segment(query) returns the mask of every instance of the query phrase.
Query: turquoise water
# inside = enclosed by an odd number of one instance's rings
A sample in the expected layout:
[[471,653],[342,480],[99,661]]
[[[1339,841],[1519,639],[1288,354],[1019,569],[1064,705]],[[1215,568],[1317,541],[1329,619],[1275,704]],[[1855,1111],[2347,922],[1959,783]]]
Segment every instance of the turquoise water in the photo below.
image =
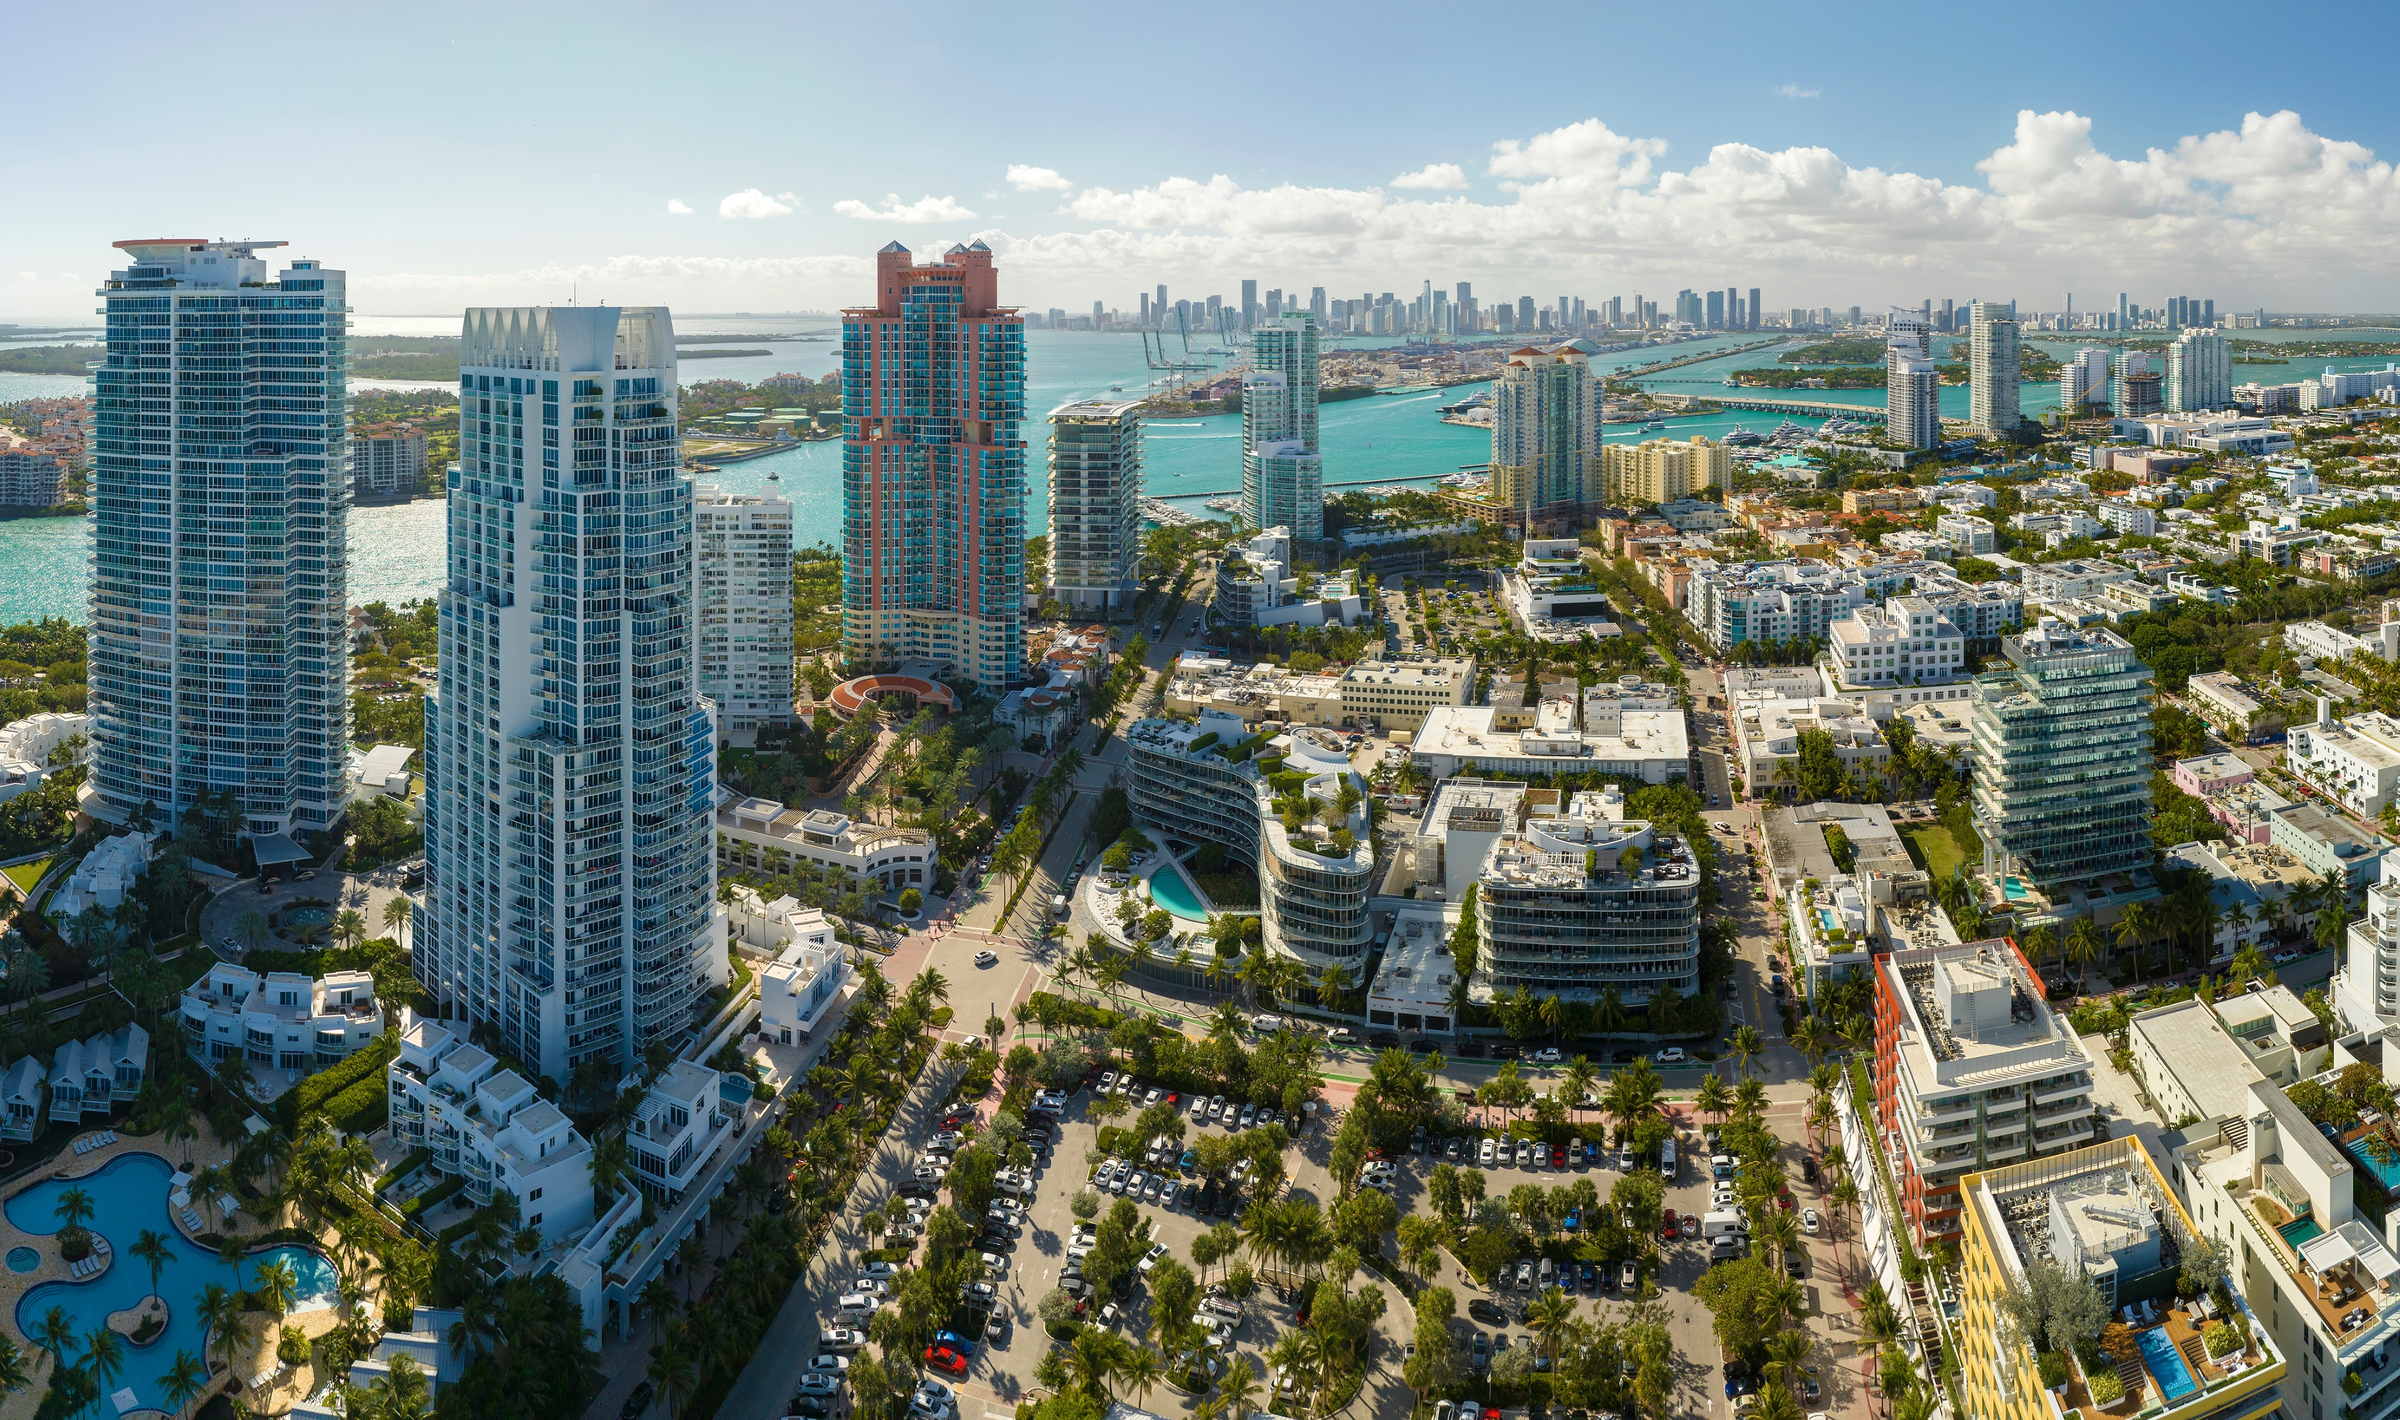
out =
[[107,1389],[131,1388],[143,1407],[166,1408],[157,1377],[181,1349],[203,1356],[207,1331],[197,1319],[198,1298],[211,1281],[232,1287],[250,1284],[263,1264],[280,1261],[294,1268],[300,1309],[331,1304],[338,1294],[338,1275],[328,1259],[311,1249],[287,1245],[249,1256],[235,1267],[185,1239],[169,1215],[167,1199],[171,1165],[152,1154],[122,1155],[96,1173],[82,1178],[45,1181],[6,1201],[7,1220],[25,1233],[47,1236],[59,1230],[53,1207],[67,1187],[82,1187],[93,1201],[93,1229],[110,1239],[115,1260],[108,1272],[89,1282],[51,1282],[32,1289],[20,1301],[15,1314],[20,1331],[29,1332],[52,1306],[62,1306],[83,1332],[103,1324],[109,1313],[130,1309],[152,1291],[150,1268],[128,1251],[143,1229],[154,1229],[170,1239],[170,1259],[160,1270],[157,1292],[167,1302],[171,1318],[164,1333],[145,1347],[129,1348],[124,1372]]
[[1209,916],[1194,891],[1177,869],[1170,865],[1161,867],[1149,879],[1152,898],[1156,905],[1165,909],[1174,917],[1205,924]]
[[[1486,386],[1462,386],[1421,395],[1373,397],[1323,406],[1320,437],[1326,483],[1424,483],[1490,457],[1488,433],[1441,423],[1434,409]],[[1113,392],[1139,396],[1151,381],[1138,335],[1034,331],[1027,333],[1028,487],[1026,523],[1029,534],[1043,529],[1046,506],[1045,442],[1035,425],[1058,404]],[[0,625],[52,615],[88,621],[89,533],[84,518],[0,521]],[[438,591],[446,526],[443,503],[423,501],[354,509],[350,514],[350,603],[430,597]],[[829,440],[722,467],[713,481],[734,492],[773,491],[793,502],[796,541],[838,543],[840,528],[840,443]],[[1146,487],[1153,496],[1193,500],[1238,489],[1239,416],[1219,415],[1148,425]],[[773,355],[685,363],[684,380],[736,379],[751,382],[782,371],[817,377],[838,367],[838,343],[768,343]],[[1763,349],[1645,377],[1663,393],[1722,394],[1725,370],[1772,362],[1773,350]],[[677,324],[683,334],[797,334],[832,328],[829,317],[688,318]],[[1784,416],[1759,410],[1669,420],[1672,437],[1772,429]],[[455,335],[457,318],[360,315],[354,325],[360,335]],[[2296,360],[2286,366],[2236,366],[2237,380],[2293,381],[2329,366],[2347,371],[2381,365],[2381,359]],[[82,378],[0,374],[0,401],[87,392]],[[2400,331],[2244,331],[2271,340],[2400,340]],[[1804,391],[1792,397],[1881,408],[1882,391]],[[2054,407],[2056,386],[2025,385],[2020,406],[2030,417]],[[1596,357],[1594,364],[1609,373],[1663,357],[1648,349]],[[1663,355],[1680,356],[1750,341],[1747,334],[1672,347]],[[1942,413],[1963,418],[1969,410],[1964,387],[1942,389]],[[1611,444],[1658,436],[1629,423],[1606,431]],[[2046,339],[2033,342],[2063,356],[2089,342]],[[1342,348],[1363,349],[1395,345],[1391,339],[1349,339]],[[1794,416],[1812,428],[1823,420]]]
[[11,1270],[22,1273],[35,1270],[41,1265],[41,1254],[33,1248],[20,1246],[9,1250],[6,1261]]
[[2387,1194],[2400,1193],[2400,1154],[2396,1154],[2390,1161],[2379,1161],[2361,1143],[2345,1142],[2342,1146],[2345,1153],[2355,1161],[2360,1168],[2376,1178]]
[[2322,1227],[2312,1218],[2304,1218],[2283,1225],[2277,1230],[2280,1236],[2295,1250],[2322,1234]]
[[324,927],[331,923],[331,909],[321,907],[304,907],[292,909],[285,913],[283,919],[285,931],[309,926]]
[[2172,1402],[2194,1392],[2197,1386],[2184,1360],[2166,1334],[2163,1327],[2150,1327],[2137,1333],[2137,1341],[2147,1368],[2160,1385],[2165,1400]]
[[2003,878],[2004,897],[2010,901],[2023,900],[2027,895],[2027,890],[2023,881],[2015,876]]

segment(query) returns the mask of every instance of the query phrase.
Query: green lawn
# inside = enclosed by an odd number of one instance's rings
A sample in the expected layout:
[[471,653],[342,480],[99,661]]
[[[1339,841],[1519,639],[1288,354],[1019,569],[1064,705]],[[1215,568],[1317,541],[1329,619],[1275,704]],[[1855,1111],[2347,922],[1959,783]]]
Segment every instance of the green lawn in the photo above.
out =
[[1947,828],[1937,824],[1911,826],[1901,829],[1900,834],[1913,862],[1928,873],[1936,883],[1949,877],[1963,860],[1963,855]]
[[47,857],[5,869],[5,875],[15,886],[20,897],[30,893],[53,863],[54,859]]

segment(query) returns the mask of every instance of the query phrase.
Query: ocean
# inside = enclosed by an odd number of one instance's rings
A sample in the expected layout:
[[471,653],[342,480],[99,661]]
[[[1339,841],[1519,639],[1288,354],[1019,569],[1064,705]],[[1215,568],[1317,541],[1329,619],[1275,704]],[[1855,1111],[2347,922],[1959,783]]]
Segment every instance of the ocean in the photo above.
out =
[[[1425,484],[1490,456],[1488,433],[1441,423],[1435,408],[1488,387],[1470,385],[1417,394],[1356,399],[1321,407],[1320,443],[1327,485]],[[1028,534],[1042,531],[1047,503],[1040,418],[1060,404],[1115,393],[1138,397],[1152,381],[1139,335],[1030,331],[1027,336]],[[0,522],[0,626],[46,616],[87,619],[90,539],[84,518],[38,518]],[[437,499],[351,510],[349,600],[398,602],[435,594],[440,578],[445,506]],[[1198,500],[1239,490],[1239,415],[1154,421],[1145,436],[1147,492],[1170,500]],[[839,544],[840,443],[828,440],[720,468],[712,481],[734,492],[774,491],[793,502],[796,543]],[[840,346],[832,341],[760,341],[772,354],[685,362],[683,380],[735,379],[750,383],[784,371],[817,377],[838,367]],[[793,335],[833,333],[824,318],[737,316],[681,319],[677,331],[686,335]],[[1660,392],[1720,393],[1725,370],[1772,361],[1772,350],[1680,366],[1657,377]],[[1772,429],[1783,416],[1758,410],[1670,420],[1673,437]],[[353,330],[360,335],[439,335],[456,333],[457,317],[358,315]],[[0,374],[0,402],[87,392],[81,377]],[[2289,381],[2328,367],[2360,370],[2382,362],[2363,359],[2294,361],[2290,366],[2236,366],[2236,380]],[[2271,339],[2400,339],[2400,331],[2271,331],[2241,333]],[[1807,391],[1793,395],[1824,402],[1881,407],[1881,391]],[[2055,406],[2055,385],[2026,385],[2022,412],[2035,416]],[[1597,357],[1594,364],[1609,372],[1660,357],[1655,350]],[[1747,333],[1671,347],[1678,357],[1750,341]],[[1968,391],[1947,386],[1940,392],[1945,416],[1965,417]],[[1607,431],[1609,443],[1644,438],[1640,426],[1627,424]],[[2070,355],[2080,342],[2042,339],[2035,342],[2058,356]],[[1390,345],[1393,339],[1352,339],[1346,349]]]

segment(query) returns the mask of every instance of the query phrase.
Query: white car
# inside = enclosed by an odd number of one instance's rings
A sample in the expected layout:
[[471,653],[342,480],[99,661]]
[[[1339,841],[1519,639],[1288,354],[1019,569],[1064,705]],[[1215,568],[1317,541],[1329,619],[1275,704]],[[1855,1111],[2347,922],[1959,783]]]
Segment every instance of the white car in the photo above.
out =
[[840,1376],[829,1373],[808,1373],[800,1378],[797,1389],[800,1394],[817,1397],[830,1397],[838,1394],[843,1381]]
[[1481,1140],[1478,1152],[1478,1161],[1481,1168],[1489,1169],[1495,1166],[1496,1161],[1497,1145],[1494,1138],[1488,1136]]
[[879,1301],[889,1297],[889,1282],[886,1278],[861,1276],[853,1282],[851,1291],[856,1294],[868,1296]]
[[1139,1272],[1145,1276],[1149,1275],[1161,1260],[1167,1256],[1169,1251],[1167,1245],[1160,1243],[1154,1245],[1145,1252],[1138,1265]]
[[897,1269],[891,1262],[883,1260],[873,1260],[862,1265],[862,1272],[867,1276],[888,1280],[895,1275]]
[[1822,1220],[1816,1208],[1810,1207],[1801,1210],[1800,1222],[1802,1230],[1805,1234],[1814,1235],[1820,1231]]
[[1191,1102],[1188,1113],[1193,1123],[1197,1124],[1206,1123],[1208,1115],[1208,1102],[1205,1098],[1194,1097]]
[[1164,1184],[1164,1176],[1157,1174],[1152,1174],[1146,1180],[1143,1187],[1142,1194],[1144,1201],[1157,1201]]
[[822,1344],[837,1352],[854,1352],[862,1348],[868,1341],[864,1332],[851,1328],[833,1328],[826,1331],[822,1339]]
[[846,1374],[851,1360],[845,1355],[828,1352],[816,1356],[809,1362],[808,1369],[809,1373],[823,1373],[839,1375]]
[[974,965],[980,968],[995,966],[998,961],[997,953],[989,949],[985,949],[976,953],[974,959]]
[[1558,1047],[1546,1047],[1535,1052],[1531,1058],[1534,1064],[1557,1064],[1562,1063],[1564,1059],[1563,1053]]
[[1164,1098],[1164,1091],[1154,1086],[1145,1093],[1142,1103],[1143,1109],[1155,1106]]
[[1144,1174],[1137,1171],[1128,1177],[1121,1175],[1119,1180],[1111,1185],[1111,1194],[1127,1194],[1138,1197],[1145,1178]]
[[985,1271],[990,1275],[1004,1275],[1008,1269],[1008,1258],[1004,1255],[988,1252],[983,1252],[978,1255]]
[[1371,1160],[1363,1165],[1361,1176],[1362,1181],[1369,1177],[1390,1176],[1397,1174],[1397,1164],[1387,1160]]
[[1210,1097],[1208,1104],[1208,1122],[1217,1123],[1224,1119],[1228,1105],[1226,1098],[1221,1095]]
[[1669,1065],[1684,1065],[1689,1063],[1689,1056],[1682,1047],[1671,1046],[1660,1049],[1654,1056],[1654,1063],[1664,1066]]

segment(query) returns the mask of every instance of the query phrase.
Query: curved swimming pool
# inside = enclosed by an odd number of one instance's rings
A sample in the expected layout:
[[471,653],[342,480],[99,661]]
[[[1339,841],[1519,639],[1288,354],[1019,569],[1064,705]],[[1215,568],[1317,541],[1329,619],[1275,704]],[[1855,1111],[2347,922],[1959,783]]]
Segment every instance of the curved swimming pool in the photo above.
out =
[[1208,915],[1197,894],[1176,866],[1168,863],[1158,868],[1148,879],[1153,902],[1175,917],[1202,924],[1207,923]]
[[168,1212],[170,1164],[153,1154],[121,1155],[92,1175],[43,1181],[6,1201],[7,1221],[25,1233],[47,1236],[60,1230],[55,1205],[68,1188],[81,1187],[92,1203],[91,1229],[110,1239],[115,1263],[101,1277],[87,1282],[49,1282],[29,1290],[15,1309],[18,1328],[27,1334],[53,1306],[62,1307],[82,1332],[102,1325],[112,1312],[129,1310],[152,1291],[150,1267],[129,1251],[144,1229],[155,1230],[169,1239],[169,1258],[159,1271],[156,1292],[168,1302],[170,1320],[164,1333],[129,1359],[118,1386],[132,1389],[140,1406],[168,1409],[157,1379],[179,1349],[204,1357],[207,1329],[198,1321],[198,1298],[212,1281],[232,1288],[252,1285],[260,1265],[280,1261],[292,1267],[298,1280],[296,1310],[332,1304],[338,1294],[338,1276],[329,1259],[311,1248],[287,1245],[252,1254],[231,1265],[185,1238]]

